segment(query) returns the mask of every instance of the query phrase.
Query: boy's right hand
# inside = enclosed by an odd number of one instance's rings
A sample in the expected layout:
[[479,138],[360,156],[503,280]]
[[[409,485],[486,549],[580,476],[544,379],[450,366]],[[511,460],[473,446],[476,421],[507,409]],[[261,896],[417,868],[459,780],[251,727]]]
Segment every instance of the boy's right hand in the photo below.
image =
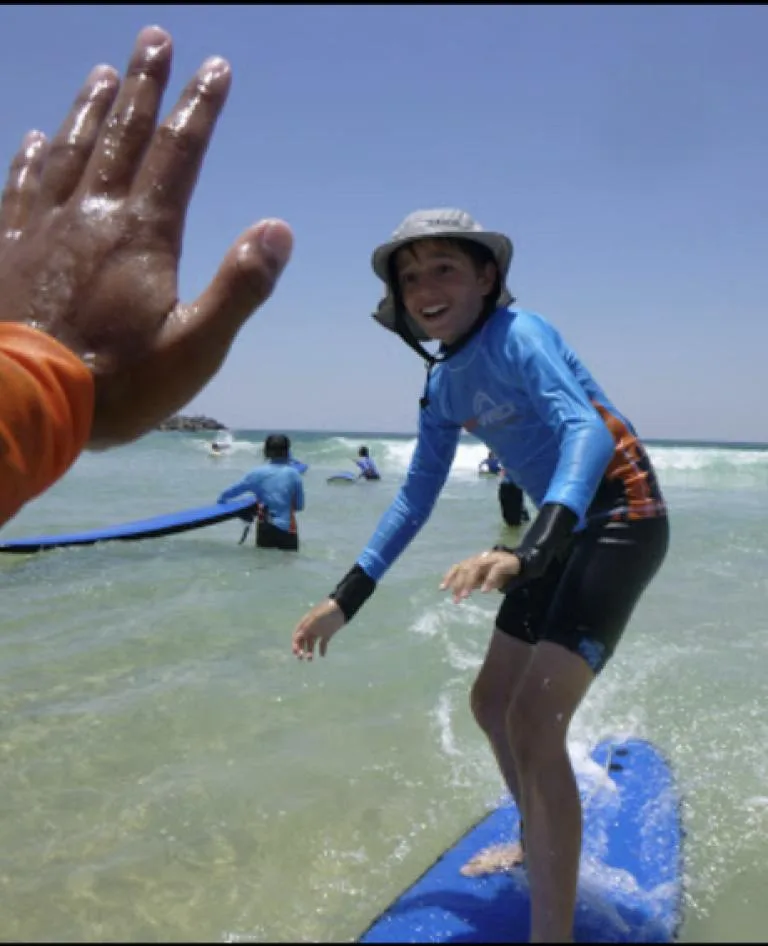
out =
[[330,640],[333,636],[346,622],[343,612],[335,601],[329,598],[321,602],[313,608],[299,621],[293,633],[292,642],[292,652],[300,660],[305,659],[311,661],[314,655],[315,645],[319,643],[319,653],[321,657],[325,656]]

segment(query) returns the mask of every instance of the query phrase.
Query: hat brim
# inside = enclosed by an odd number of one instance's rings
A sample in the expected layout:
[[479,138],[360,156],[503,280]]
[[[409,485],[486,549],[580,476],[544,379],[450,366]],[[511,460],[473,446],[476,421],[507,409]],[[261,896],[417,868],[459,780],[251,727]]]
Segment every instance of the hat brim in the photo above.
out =
[[389,265],[392,255],[403,246],[418,240],[446,238],[474,242],[487,248],[493,256],[499,268],[501,281],[505,284],[513,255],[513,245],[511,239],[504,234],[498,232],[481,230],[477,231],[469,231],[447,228],[442,231],[409,236],[388,241],[375,249],[372,255],[372,266],[377,276],[389,287]]

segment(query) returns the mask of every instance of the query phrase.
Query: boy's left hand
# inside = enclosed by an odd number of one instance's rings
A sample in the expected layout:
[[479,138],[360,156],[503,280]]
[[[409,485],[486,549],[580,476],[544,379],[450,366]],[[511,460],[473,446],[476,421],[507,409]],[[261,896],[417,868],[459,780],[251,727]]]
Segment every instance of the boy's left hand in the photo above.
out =
[[444,577],[439,589],[453,591],[453,601],[457,603],[468,597],[473,590],[479,589],[483,592],[497,590],[520,573],[520,561],[514,554],[502,551],[486,551],[452,566]]

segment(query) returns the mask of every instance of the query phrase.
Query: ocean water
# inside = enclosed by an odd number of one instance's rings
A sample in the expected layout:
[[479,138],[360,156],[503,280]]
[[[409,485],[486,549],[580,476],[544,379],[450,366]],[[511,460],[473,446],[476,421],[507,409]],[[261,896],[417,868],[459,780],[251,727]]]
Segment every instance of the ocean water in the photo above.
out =
[[[485,449],[474,440],[463,443],[434,515],[355,620],[333,640],[327,659],[302,665],[290,653],[290,633],[303,611],[324,596],[351,565],[401,481],[414,443],[412,436],[293,434],[295,456],[309,463],[299,556],[237,545],[241,524],[230,522],[174,537],[0,558],[4,611],[0,629],[0,928],[4,941],[349,941],[502,793],[502,785],[488,748],[470,716],[467,694],[488,640],[499,596],[476,596],[457,607],[436,586],[448,565],[497,541],[516,539],[500,522],[495,483],[474,473]],[[768,716],[768,448],[655,444],[650,447],[671,509],[672,540],[668,560],[641,603],[618,651],[573,721],[569,749],[578,768],[601,736],[634,734],[652,739],[670,756],[683,794],[686,834],[686,942],[762,940],[768,928]],[[238,431],[230,455],[213,459],[207,450],[212,434],[155,433],[120,451],[84,455],[67,477],[3,528],[5,538],[107,525],[207,503],[259,460],[263,433]],[[328,473],[350,468],[359,443],[367,442],[384,475],[379,483],[326,484]]]

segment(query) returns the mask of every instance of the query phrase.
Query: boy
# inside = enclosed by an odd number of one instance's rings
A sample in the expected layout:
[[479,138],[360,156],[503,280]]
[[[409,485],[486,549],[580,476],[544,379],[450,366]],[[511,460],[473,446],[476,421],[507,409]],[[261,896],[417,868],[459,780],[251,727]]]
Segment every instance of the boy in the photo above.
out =
[[304,509],[304,495],[301,475],[290,462],[290,439],[283,434],[271,434],[265,440],[263,450],[267,463],[257,467],[235,484],[222,492],[217,499],[217,503],[225,503],[247,492],[253,493],[259,503],[259,509],[256,534],[256,545],[261,548],[274,548],[297,551],[299,546],[295,513]]
[[[374,317],[423,357],[429,367],[420,413],[418,439],[406,480],[356,564],[326,600],[316,606],[298,623],[293,636],[293,653],[311,660],[316,642],[323,657],[332,636],[374,592],[376,584],[428,518],[451,467],[463,426],[498,454],[507,473],[533,500],[539,513],[516,549],[497,546],[451,567],[440,584],[459,602],[476,589],[504,592],[486,658],[472,689],[470,707],[489,741],[525,826],[525,857],[530,885],[532,942],[562,942],[572,939],[581,836],[581,805],[566,746],[567,726],[595,677],[609,660],[640,596],[665,557],[668,540],[666,509],[649,459],[636,434],[558,333],[537,314],[514,307],[506,282],[513,246],[506,235],[483,230],[467,213],[455,209],[412,213],[373,255],[373,267],[388,289]],[[431,339],[441,342],[437,355],[430,355],[420,342]],[[519,860],[520,852],[501,852],[501,865]]]

